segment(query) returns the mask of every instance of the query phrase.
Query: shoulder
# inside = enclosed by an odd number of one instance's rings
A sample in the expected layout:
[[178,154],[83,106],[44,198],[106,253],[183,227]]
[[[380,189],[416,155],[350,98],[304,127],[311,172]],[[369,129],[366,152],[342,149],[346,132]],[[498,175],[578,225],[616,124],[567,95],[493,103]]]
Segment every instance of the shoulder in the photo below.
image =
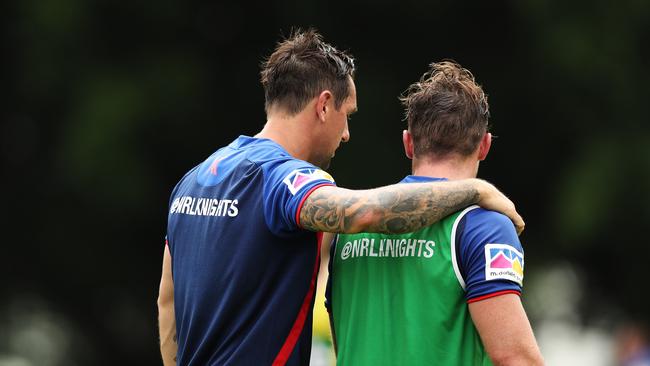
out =
[[471,257],[491,247],[507,247],[513,249],[519,253],[523,253],[523,248],[515,229],[514,225],[508,217],[500,213],[480,208],[477,208],[468,212],[461,220],[459,224],[459,242],[461,255]]
[[308,162],[288,156],[279,156],[257,162],[263,172],[267,182],[283,182],[294,195],[303,188],[314,182],[330,183],[334,184],[334,179],[330,174]]
[[282,149],[272,144],[268,143],[268,144],[261,143],[257,145],[249,147],[244,151],[242,153],[242,158],[256,165],[267,173],[277,170],[281,172],[289,172],[298,169],[317,169],[315,166],[305,161],[295,158]]
[[186,187],[194,182],[196,174],[199,170],[202,164],[198,164],[184,174],[180,180],[176,184],[172,190],[170,197],[170,206],[172,200],[177,194],[178,192],[183,190],[183,187]]
[[467,212],[465,216],[461,219],[464,221],[464,232],[469,233],[478,231],[487,234],[498,234],[511,236],[512,235],[517,236],[515,227],[511,220],[506,216],[498,212],[484,209],[479,207]]
[[508,217],[496,212],[478,208],[466,213],[460,224],[458,256],[467,286],[467,298],[471,299],[500,291],[510,290],[519,291],[523,281],[524,251],[514,226]]

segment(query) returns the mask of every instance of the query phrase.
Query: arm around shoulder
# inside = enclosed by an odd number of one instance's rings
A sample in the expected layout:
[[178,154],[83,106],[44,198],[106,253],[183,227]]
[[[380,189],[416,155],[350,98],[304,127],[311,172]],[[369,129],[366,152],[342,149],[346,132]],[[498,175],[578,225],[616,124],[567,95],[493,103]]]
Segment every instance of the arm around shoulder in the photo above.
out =
[[518,295],[514,294],[507,294],[469,303],[469,311],[483,343],[488,354],[496,366],[535,365],[544,365],[544,361],[537,344],[530,324]]
[[367,190],[352,190],[331,186],[324,186],[317,189],[306,198],[299,215],[300,223],[304,228],[314,231],[322,231],[340,233],[370,232],[393,233],[412,232],[438,221],[448,215],[472,204],[478,204],[487,209],[501,212],[512,219],[519,233],[524,227],[523,221],[516,211],[513,203],[492,185],[479,179],[462,180],[441,182],[398,184]]

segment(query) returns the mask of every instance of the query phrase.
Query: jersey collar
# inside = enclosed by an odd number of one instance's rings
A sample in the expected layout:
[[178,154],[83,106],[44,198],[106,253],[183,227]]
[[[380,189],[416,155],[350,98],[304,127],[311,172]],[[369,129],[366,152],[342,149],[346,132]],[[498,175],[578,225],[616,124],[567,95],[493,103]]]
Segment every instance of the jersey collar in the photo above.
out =
[[442,181],[446,181],[449,179],[445,178],[431,177],[425,176],[409,175],[400,181],[400,183],[422,183],[427,182]]
[[244,135],[240,135],[238,138],[233,141],[230,145],[231,148],[238,149],[244,148],[248,146],[257,145],[267,145],[272,146],[279,149],[288,155],[290,155],[282,146],[270,139],[253,137],[248,136]]

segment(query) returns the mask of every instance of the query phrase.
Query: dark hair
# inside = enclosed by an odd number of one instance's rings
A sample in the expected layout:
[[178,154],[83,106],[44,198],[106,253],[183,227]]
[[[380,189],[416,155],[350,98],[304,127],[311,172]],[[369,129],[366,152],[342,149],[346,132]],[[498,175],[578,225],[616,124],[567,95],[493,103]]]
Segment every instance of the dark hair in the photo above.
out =
[[268,113],[271,106],[277,105],[283,108],[292,115],[301,111],[310,100],[326,89],[330,90],[333,94],[336,110],[340,108],[344,100],[349,96],[350,90],[348,76],[353,77],[355,68],[353,58],[344,52],[340,51],[323,41],[322,36],[312,29],[303,32],[297,29],[292,31],[290,37],[278,43],[274,52],[262,63],[261,82],[265,91],[265,108]]
[[405,107],[409,130],[413,136],[414,146],[414,152],[416,156],[432,155],[443,157],[453,153],[468,156],[475,150],[484,134],[488,131],[489,108],[487,97],[480,86],[476,82],[471,72],[453,61],[445,61],[437,63],[432,63],[428,72],[423,75],[419,82],[412,84],[400,99]]

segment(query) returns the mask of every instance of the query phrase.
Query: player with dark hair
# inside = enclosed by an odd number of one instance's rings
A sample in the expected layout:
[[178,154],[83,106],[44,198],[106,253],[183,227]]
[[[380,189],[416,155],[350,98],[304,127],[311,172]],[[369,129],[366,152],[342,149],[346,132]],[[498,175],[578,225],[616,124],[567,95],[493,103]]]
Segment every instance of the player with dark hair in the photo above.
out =
[[173,365],[175,358],[181,365],[308,365],[311,342],[311,315],[319,260],[320,232],[404,232],[416,230],[474,202],[506,213],[523,229],[523,223],[511,202],[490,184],[476,179],[452,182],[389,186],[371,190],[356,191],[336,187],[333,178],[324,171],[341,142],[349,141],[348,116],[357,110],[353,58],[324,42],[318,32],[295,32],[280,44],[262,66],[261,80],[265,90],[267,121],[263,129],[254,137],[241,136],[227,146],[220,149],[186,174],[172,191],[170,202],[166,244],[158,303],[162,353],[165,363]]
[[[540,365],[543,361],[519,297],[523,280],[524,254],[514,226],[505,215],[473,205],[426,227],[401,234],[339,234],[330,257],[330,281],[328,287],[328,300],[339,365],[492,365]],[[427,182],[451,181],[476,177],[479,164],[488,154],[492,137],[488,130],[489,109],[486,96],[470,72],[453,62],[433,63],[429,72],[409,88],[402,100],[405,106],[408,129],[403,132],[403,141],[406,154],[412,161],[413,174],[401,180],[402,187]]]

